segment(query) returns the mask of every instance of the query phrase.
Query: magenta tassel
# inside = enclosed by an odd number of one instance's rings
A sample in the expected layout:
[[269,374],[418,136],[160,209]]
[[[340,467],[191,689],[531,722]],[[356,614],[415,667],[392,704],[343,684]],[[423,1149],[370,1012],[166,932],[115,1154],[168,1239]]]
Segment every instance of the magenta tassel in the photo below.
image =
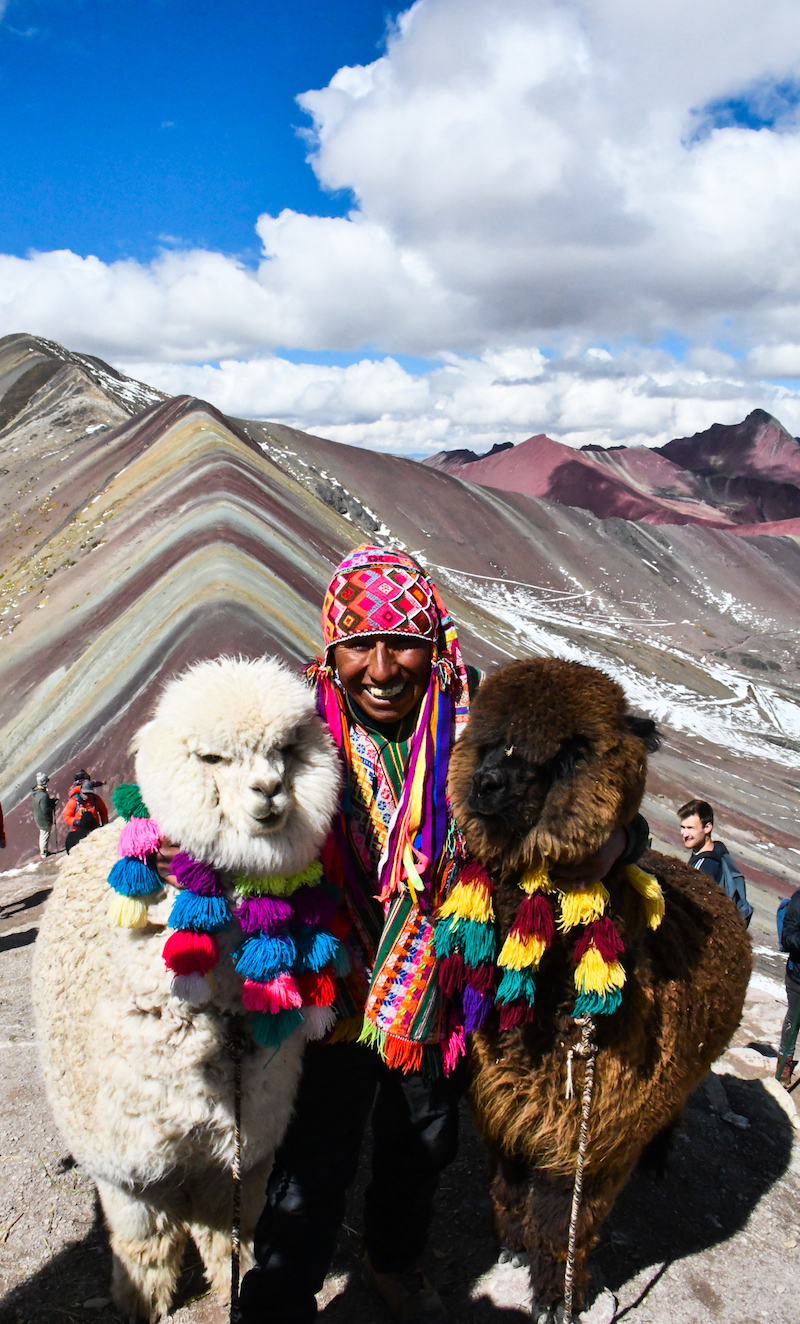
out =
[[212,866],[195,860],[185,852],[178,852],[174,857],[171,863],[171,869],[180,887],[202,896],[219,896],[224,894],[217,873]]
[[242,929],[245,933],[250,934],[263,930],[271,933],[274,929],[284,927],[292,917],[292,906],[287,900],[266,895],[248,897],[241,902],[235,913]]

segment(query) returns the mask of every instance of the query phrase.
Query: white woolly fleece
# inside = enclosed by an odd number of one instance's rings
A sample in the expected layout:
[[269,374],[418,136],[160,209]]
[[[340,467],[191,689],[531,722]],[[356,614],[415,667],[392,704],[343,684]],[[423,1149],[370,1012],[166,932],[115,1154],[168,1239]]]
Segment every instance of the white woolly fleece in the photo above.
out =
[[[126,1317],[156,1319],[167,1313],[188,1235],[197,1243],[213,1286],[224,1295],[230,1272],[231,1165],[233,1154],[233,1065],[227,1045],[231,1016],[242,1015],[241,979],[229,957],[244,935],[235,921],[218,935],[221,959],[210,977],[211,995],[201,1008],[170,995],[171,977],[162,956],[171,896],[148,907],[148,926],[138,931],[110,927],[106,915],[111,895],[106,879],[117,856],[120,819],[86,837],[64,861],[45,912],[34,954],[33,989],[38,1038],[48,1095],[56,1122],[76,1160],[97,1182],[114,1250],[113,1299]],[[316,857],[337,802],[340,767],[333,743],[317,718],[309,690],[278,662],[222,660],[198,664],[166,687],[152,720],[136,736],[138,775],[145,801],[164,832],[195,855],[233,873],[295,872]],[[286,1129],[299,1076],[303,1039],[297,1030],[277,1050],[256,1046],[242,1059],[242,1226],[245,1266],[274,1150]],[[220,762],[203,763],[201,755],[219,756]]]
[[[191,854],[224,870],[260,874],[297,872],[317,856],[337,804],[340,782],[339,763],[331,737],[316,715],[312,694],[301,680],[275,659],[248,660],[224,658],[197,664],[166,686],[151,720],[135,735],[136,775],[145,803],[167,838],[177,841]],[[277,812],[274,820],[262,820],[270,808]],[[220,760],[205,763],[204,756]]]

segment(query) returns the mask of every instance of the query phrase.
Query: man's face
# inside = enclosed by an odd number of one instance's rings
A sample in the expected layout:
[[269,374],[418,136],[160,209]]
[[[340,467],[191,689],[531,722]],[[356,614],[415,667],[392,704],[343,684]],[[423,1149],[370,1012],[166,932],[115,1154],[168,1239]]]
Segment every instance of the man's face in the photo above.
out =
[[706,845],[712,834],[712,824],[703,824],[699,814],[694,814],[680,821],[680,832],[685,847],[690,850],[695,851]]
[[423,641],[415,643],[404,637],[390,637],[364,635],[334,646],[334,659],[340,682],[345,690],[370,719],[379,723],[392,724],[407,716],[427,691],[431,670],[431,645]]

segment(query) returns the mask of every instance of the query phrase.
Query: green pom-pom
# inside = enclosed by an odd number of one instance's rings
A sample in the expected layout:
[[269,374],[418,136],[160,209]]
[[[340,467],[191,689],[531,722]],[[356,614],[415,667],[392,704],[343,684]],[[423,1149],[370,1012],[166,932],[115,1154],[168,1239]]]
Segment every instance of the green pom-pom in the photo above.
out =
[[252,1014],[250,1018],[251,1032],[254,1040],[259,1044],[265,1047],[279,1047],[286,1037],[302,1024],[303,1017],[299,1010],[292,1008],[272,1014],[257,1012]]
[[142,798],[137,784],[122,784],[114,790],[112,797],[113,804],[118,813],[127,821],[133,818],[151,818]]

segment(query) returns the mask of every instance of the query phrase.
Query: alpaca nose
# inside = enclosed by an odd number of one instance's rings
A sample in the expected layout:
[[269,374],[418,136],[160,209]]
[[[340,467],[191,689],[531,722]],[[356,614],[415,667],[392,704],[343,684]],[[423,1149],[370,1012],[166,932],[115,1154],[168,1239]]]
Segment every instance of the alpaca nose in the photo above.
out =
[[282,787],[282,780],[279,774],[264,772],[258,775],[252,775],[250,782],[250,789],[256,795],[268,800],[272,799]]
[[489,813],[497,812],[507,801],[509,788],[508,775],[504,769],[486,766],[477,768],[473,775],[470,796],[470,806],[478,812]]

